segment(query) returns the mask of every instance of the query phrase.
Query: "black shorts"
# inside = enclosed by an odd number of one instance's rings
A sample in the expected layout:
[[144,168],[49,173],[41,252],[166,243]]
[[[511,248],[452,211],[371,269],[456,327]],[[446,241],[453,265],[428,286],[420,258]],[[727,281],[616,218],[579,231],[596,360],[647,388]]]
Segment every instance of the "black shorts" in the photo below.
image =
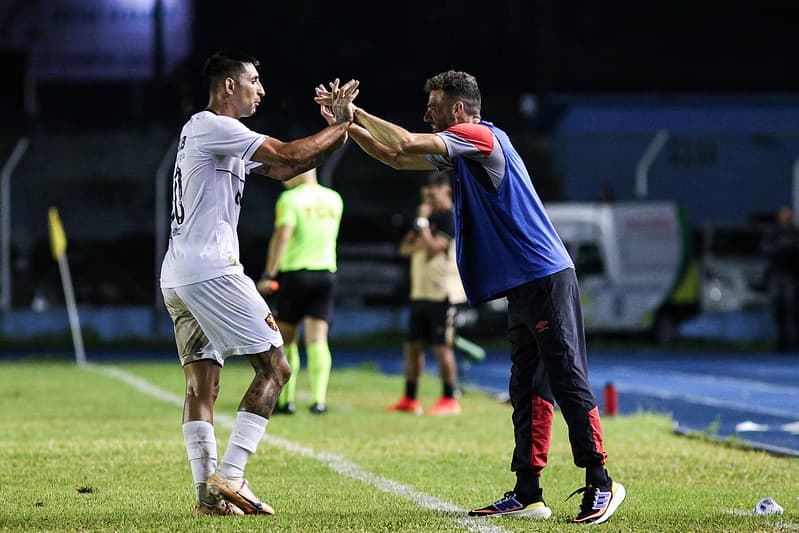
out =
[[407,339],[409,341],[423,341],[431,345],[452,345],[454,338],[454,330],[455,318],[457,310],[456,306],[446,301],[415,300],[410,303],[409,329]]
[[269,301],[277,319],[290,324],[299,324],[304,317],[311,317],[330,322],[332,317],[336,284],[336,273],[325,270],[298,270],[296,271],[282,272],[278,274],[279,289]]

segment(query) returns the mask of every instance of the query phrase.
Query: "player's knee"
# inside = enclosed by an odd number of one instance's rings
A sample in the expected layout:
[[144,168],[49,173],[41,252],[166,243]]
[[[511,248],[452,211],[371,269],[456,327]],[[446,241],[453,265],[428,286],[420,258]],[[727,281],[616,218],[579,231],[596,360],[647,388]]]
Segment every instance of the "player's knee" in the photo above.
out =
[[290,365],[285,357],[280,359],[278,363],[275,366],[275,379],[281,387],[285,385],[291,377],[292,371]]
[[281,387],[283,387],[288,381],[291,376],[291,369],[289,364],[285,357],[283,357],[276,360],[268,367],[264,368],[260,367],[255,369],[255,382],[271,382]]
[[250,361],[256,373],[255,381],[260,382],[270,382],[280,386],[284,386],[291,376],[291,367],[285,354],[282,347],[274,348],[268,352],[251,357]]

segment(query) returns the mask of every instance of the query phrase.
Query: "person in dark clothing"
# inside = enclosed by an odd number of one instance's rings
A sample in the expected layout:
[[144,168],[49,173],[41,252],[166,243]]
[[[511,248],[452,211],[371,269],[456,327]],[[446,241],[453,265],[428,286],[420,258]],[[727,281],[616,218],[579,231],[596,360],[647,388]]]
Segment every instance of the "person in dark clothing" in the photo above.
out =
[[794,215],[791,206],[783,205],[777,209],[775,228],[766,237],[763,244],[763,250],[768,257],[767,277],[773,315],[777,328],[777,350],[781,352],[796,351],[799,347],[799,231],[794,222]]
[[[424,89],[429,95],[423,120],[430,125],[433,133],[414,133],[351,105],[354,121],[347,132],[368,155],[398,170],[453,170],[457,265],[470,306],[505,297],[508,303],[508,333],[511,346],[510,393],[515,440],[511,469],[516,475],[515,488],[493,503],[469,512],[471,516],[523,516],[547,520],[553,514],[544,501],[539,477],[547,462],[556,401],[566,421],[575,465],[585,470],[586,485],[573,493],[583,495],[580,511],[572,522],[583,524],[605,523],[625,500],[626,488],[608,475],[598,407],[589,382],[580,293],[573,263],[547,214],[522,159],[504,130],[481,118],[481,94],[475,77],[465,72],[448,70],[426,80]],[[331,105],[338,93],[335,81],[329,90],[319,85],[316,100],[324,108]]]

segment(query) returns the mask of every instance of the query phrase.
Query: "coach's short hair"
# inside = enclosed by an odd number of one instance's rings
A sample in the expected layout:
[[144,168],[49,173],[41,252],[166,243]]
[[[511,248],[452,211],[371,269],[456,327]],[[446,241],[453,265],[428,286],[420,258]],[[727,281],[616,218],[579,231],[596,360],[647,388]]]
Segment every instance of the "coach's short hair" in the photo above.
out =
[[234,52],[218,51],[206,60],[203,71],[203,76],[209,89],[212,89],[227,78],[232,78],[236,80],[245,72],[245,64],[250,63],[257,68],[260,64],[257,59],[248,55]]
[[426,80],[424,90],[428,93],[434,90],[443,90],[446,96],[452,98],[463,101],[465,112],[471,115],[480,115],[481,109],[481,95],[477,80],[473,75],[460,71],[450,70],[437,74]]

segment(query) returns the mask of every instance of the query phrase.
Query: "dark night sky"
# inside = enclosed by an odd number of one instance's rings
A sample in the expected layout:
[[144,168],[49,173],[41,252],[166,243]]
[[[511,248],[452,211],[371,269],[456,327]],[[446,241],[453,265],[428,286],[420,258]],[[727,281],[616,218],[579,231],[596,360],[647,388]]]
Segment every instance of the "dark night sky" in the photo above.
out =
[[334,75],[352,76],[381,85],[419,86],[428,75],[452,67],[474,72],[486,88],[545,91],[643,90],[728,91],[763,90],[799,90],[799,75],[794,62],[796,9],[776,3],[729,0],[716,9],[708,8],[713,2],[568,1],[498,0],[492,2],[410,1],[397,3],[396,9],[383,2],[341,3],[341,10],[327,15],[330,4],[306,0],[281,3],[243,0],[235,12],[219,13],[218,2],[197,2],[195,44],[200,56],[229,45],[251,49],[269,66],[266,72],[283,81],[305,83]]
[[[187,88],[194,109],[204,106],[208,96],[200,75],[205,57],[219,49],[237,49],[259,57],[268,100],[255,119],[273,124],[318,124],[317,108],[312,103],[313,87],[336,76],[361,80],[360,106],[414,128],[420,126],[426,98],[422,88],[426,78],[447,68],[465,70],[477,76],[482,88],[485,116],[513,115],[521,93],[530,92],[543,96],[559,93],[636,92],[651,93],[674,92],[737,93],[799,92],[799,70],[795,61],[795,10],[788,2],[729,0],[725,3],[700,1],[645,2],[629,0],[592,1],[542,0],[493,0],[489,2],[442,0],[408,0],[396,3],[356,0],[334,4],[310,0],[273,1],[259,0],[195,0],[193,54],[183,69],[168,74],[165,82],[174,89]],[[43,83],[38,90],[43,118],[90,105],[98,111],[93,115],[129,120],[131,115],[161,117],[187,112],[186,105],[177,104],[179,91],[123,85],[112,88],[95,83]],[[19,89],[9,101],[18,109]],[[288,136],[304,132],[279,132]]]
[[394,3],[357,1],[334,4],[305,0],[278,3],[259,0],[236,0],[234,10],[221,11],[217,1],[199,0],[195,6],[194,69],[198,73],[203,59],[217,49],[232,48],[249,52],[261,60],[264,85],[275,106],[290,113],[316,113],[309,104],[313,87],[336,76],[361,80],[359,104],[391,119],[395,110],[423,112],[426,96],[421,89],[426,78],[450,67],[477,75],[486,103],[514,106],[520,93],[595,92],[799,92],[799,72],[794,61],[795,10],[778,3],[733,0],[723,3],[689,1],[661,2],[619,1],[497,0],[489,2],[435,0]]

